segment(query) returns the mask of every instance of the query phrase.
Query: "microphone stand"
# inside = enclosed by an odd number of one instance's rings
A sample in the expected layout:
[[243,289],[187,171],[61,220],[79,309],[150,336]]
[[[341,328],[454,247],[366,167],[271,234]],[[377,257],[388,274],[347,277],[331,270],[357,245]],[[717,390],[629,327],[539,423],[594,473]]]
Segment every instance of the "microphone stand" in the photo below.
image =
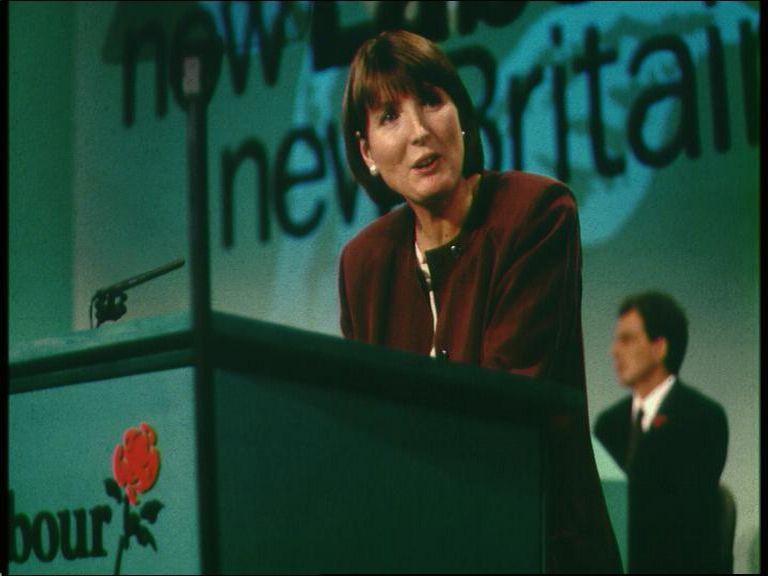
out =
[[200,520],[200,549],[202,573],[215,573],[219,571],[219,544],[217,520],[218,506],[216,468],[214,464],[216,442],[215,435],[213,379],[214,375],[211,352],[210,263],[209,242],[208,206],[207,133],[207,104],[211,94],[205,94],[208,88],[207,79],[211,72],[203,67],[211,62],[200,55],[184,57],[182,85],[187,104],[187,150],[189,189],[189,227],[193,348],[196,366],[194,379],[196,424],[195,431],[199,465],[198,476],[198,512]]

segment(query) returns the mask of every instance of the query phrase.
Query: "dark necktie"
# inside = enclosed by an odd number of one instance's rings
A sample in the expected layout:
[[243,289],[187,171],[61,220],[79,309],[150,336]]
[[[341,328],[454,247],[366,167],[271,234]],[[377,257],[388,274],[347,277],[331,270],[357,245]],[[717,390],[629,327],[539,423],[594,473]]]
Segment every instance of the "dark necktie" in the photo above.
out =
[[630,470],[642,433],[642,427],[643,411],[641,407],[638,411],[631,427],[625,463],[625,469]]

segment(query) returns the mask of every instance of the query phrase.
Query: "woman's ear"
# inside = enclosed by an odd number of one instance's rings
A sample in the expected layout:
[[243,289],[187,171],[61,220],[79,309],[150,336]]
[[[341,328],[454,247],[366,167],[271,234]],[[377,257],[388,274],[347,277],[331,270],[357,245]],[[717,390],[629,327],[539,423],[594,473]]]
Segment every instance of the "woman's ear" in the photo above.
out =
[[375,163],[371,156],[370,152],[370,148],[366,138],[362,137],[357,139],[360,153],[363,160],[369,169],[375,164]]

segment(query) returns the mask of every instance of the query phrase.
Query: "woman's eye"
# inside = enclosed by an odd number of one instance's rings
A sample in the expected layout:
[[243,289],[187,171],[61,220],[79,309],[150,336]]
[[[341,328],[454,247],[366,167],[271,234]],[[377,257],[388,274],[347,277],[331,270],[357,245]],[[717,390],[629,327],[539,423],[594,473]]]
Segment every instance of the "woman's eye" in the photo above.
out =
[[379,123],[384,124],[391,122],[397,118],[397,114],[395,110],[391,109],[387,109],[382,112],[379,116]]

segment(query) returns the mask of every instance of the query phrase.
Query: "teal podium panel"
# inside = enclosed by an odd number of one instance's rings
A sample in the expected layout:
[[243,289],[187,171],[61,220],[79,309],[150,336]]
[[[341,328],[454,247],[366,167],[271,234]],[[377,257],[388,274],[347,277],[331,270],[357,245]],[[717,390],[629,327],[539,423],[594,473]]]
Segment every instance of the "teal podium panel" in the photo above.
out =
[[216,387],[219,502],[221,566],[225,572],[249,571],[255,566],[268,572],[433,572],[540,571],[541,563],[540,440],[534,426],[520,428],[500,419],[485,420],[479,415],[451,413],[426,406],[394,402],[345,389],[330,393],[324,388],[228,371],[218,376]]
[[204,364],[193,351],[193,335],[187,315],[138,320],[12,349],[9,440],[10,574],[153,573],[541,572],[543,567],[546,495],[542,481],[546,470],[543,424],[550,413],[584,409],[581,395],[553,384],[295,330],[223,314],[213,315]]
[[123,554],[121,561],[124,573],[154,574],[158,572],[194,573],[199,571],[196,467],[194,445],[194,424],[191,398],[192,368],[168,370],[59,387],[11,395],[9,407],[9,478],[11,510],[11,571],[15,573],[54,574],[113,573],[120,538],[124,532],[122,504],[106,492],[105,480],[113,478],[112,461],[115,446],[120,444],[125,429],[147,421],[157,432],[157,444],[161,457],[161,469],[151,490],[139,496],[135,510],[150,499],[163,505],[153,524],[144,522],[156,545],[143,547],[136,540]]

